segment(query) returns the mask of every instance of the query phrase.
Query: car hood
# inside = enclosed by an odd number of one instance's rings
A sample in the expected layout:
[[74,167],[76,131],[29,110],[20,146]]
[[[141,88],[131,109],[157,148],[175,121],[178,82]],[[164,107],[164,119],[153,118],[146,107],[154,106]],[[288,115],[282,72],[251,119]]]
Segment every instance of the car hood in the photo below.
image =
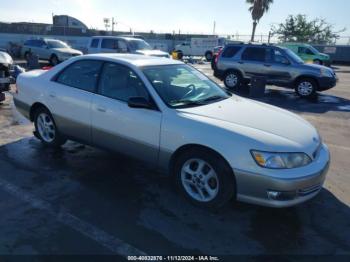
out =
[[273,150],[282,151],[287,150],[288,153],[291,148],[311,155],[319,145],[321,141],[317,131],[312,125],[302,118],[288,111],[266,104],[243,98],[234,96],[229,99],[203,106],[181,109],[177,110],[189,117],[195,118],[200,121],[204,121],[210,124],[225,128],[236,133],[245,132],[241,135],[249,136],[260,143],[263,148],[257,148],[261,150]]
[[78,50],[70,48],[52,48],[52,50],[62,53],[69,54],[82,54],[82,52]]
[[139,54],[150,56],[151,56],[168,57],[169,55],[169,54],[163,51],[159,50],[137,50],[136,53]]

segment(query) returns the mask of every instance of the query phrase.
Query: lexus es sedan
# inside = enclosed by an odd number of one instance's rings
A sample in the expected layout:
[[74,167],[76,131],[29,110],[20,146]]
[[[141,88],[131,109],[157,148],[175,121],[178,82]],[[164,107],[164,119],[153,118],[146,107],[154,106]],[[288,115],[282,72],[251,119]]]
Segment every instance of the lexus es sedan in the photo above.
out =
[[286,207],[298,204],[310,199],[318,194],[324,183],[330,160],[329,151],[314,127],[302,118],[285,110],[230,94],[197,70],[179,61],[148,56],[125,54],[96,54],[76,57],[68,60],[48,71],[39,70],[20,74],[17,83],[17,89],[14,99],[17,109],[35,124],[35,136],[48,146],[57,147],[65,143],[68,139],[118,152],[150,163],[172,176],[180,192],[193,203],[208,208],[222,206],[231,199],[272,207]]

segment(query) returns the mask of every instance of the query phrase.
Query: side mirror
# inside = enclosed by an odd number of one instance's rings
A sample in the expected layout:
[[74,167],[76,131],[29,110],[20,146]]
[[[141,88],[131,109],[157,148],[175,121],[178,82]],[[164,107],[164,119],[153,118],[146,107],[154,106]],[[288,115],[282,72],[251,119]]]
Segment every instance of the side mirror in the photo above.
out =
[[151,102],[146,99],[147,98],[141,97],[130,97],[128,101],[128,106],[131,108],[137,108],[152,109],[154,107]]

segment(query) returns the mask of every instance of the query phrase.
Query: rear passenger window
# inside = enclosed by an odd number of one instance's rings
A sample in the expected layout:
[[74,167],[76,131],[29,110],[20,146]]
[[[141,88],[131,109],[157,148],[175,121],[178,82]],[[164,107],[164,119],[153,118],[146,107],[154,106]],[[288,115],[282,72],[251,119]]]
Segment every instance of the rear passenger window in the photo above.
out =
[[99,85],[99,94],[111,98],[127,102],[130,97],[143,97],[149,99],[148,93],[143,83],[135,73],[129,68],[125,66],[120,65],[113,63],[106,63],[104,66]]
[[57,78],[56,82],[69,86],[84,90],[90,92],[94,92],[96,86],[99,73],[102,65],[102,61],[86,60],[84,61],[79,61],[68,66]]
[[97,48],[99,43],[99,39],[93,39],[91,43],[91,46],[89,47],[93,48]]
[[224,51],[222,55],[222,57],[227,58],[231,58],[235,56],[241,48],[240,46],[231,46],[227,47]]
[[255,61],[263,62],[266,61],[266,49],[264,48],[253,47],[249,47],[243,52],[242,56],[242,60]]
[[110,49],[118,49],[118,40],[114,39],[103,39],[102,41],[101,48]]

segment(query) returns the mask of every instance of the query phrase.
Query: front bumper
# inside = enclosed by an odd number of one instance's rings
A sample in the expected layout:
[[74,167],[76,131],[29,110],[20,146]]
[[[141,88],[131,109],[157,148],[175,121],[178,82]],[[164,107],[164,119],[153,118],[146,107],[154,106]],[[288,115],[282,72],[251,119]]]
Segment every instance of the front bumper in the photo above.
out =
[[296,174],[295,178],[292,177],[284,178],[283,175],[284,170],[281,170],[281,176],[277,177],[252,173],[240,170],[234,170],[237,187],[237,200],[240,201],[263,206],[281,208],[293,206],[304,202],[316,196],[321,190],[325,180],[330,164],[329,153],[327,148],[323,148],[322,164],[320,163],[321,159],[318,160],[317,166],[314,170],[313,173],[304,175]]
[[324,91],[332,88],[335,87],[338,81],[338,79],[335,75],[335,77],[323,77],[319,78],[318,83],[319,81],[319,86],[318,91]]

